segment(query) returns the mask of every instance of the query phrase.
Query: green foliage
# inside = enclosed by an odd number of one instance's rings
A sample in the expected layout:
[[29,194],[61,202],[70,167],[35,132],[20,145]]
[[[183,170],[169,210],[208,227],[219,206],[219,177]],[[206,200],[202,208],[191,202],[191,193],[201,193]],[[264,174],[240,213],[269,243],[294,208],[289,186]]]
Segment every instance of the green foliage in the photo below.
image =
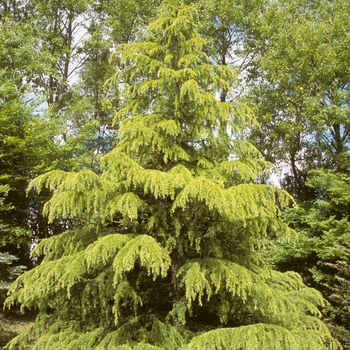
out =
[[[3,305],[4,300],[12,282],[22,273],[23,273],[26,267],[22,265],[13,265],[18,259],[16,256],[12,255],[7,252],[0,252],[0,305]],[[8,226],[0,220],[0,231],[1,235],[0,246],[2,248],[9,242],[9,233],[14,231],[9,231]],[[7,211],[9,206],[4,205],[3,201],[7,194],[10,186],[0,186],[0,213]],[[21,228],[16,230],[17,232],[21,232]],[[14,239],[12,236],[10,239]]]
[[[284,328],[274,325],[256,324],[244,327],[236,328],[217,329],[196,337],[187,345],[181,349],[197,350],[205,348],[232,350],[239,349],[308,349],[311,347],[314,349],[325,349],[325,343],[327,343],[327,339],[322,339],[322,330],[319,334],[319,340],[307,331],[290,332]],[[328,349],[333,349],[331,345]]]
[[[245,135],[256,123],[249,109],[217,98],[223,90],[233,99],[231,88],[236,82],[236,72],[224,65],[213,65],[206,53],[206,43],[196,30],[197,11],[179,1],[164,1],[158,19],[149,26],[144,41],[118,46],[113,58],[121,69],[110,79],[110,83],[123,85],[122,104],[114,120],[120,125],[119,140],[115,148],[104,157],[101,163],[104,171],[99,175],[87,169],[77,172],[53,171],[38,177],[30,185],[40,191],[46,187],[54,192],[44,207],[50,219],[71,220],[80,225],[79,229],[48,238],[42,241],[33,253],[43,257],[42,263],[18,278],[11,288],[6,305],[20,304],[22,309],[38,308],[39,315],[32,329],[16,338],[8,345],[8,349],[22,349],[34,337],[38,338],[34,349],[62,348],[103,349],[152,349],[243,348],[258,349],[264,347],[283,349],[305,348],[307,343],[318,349],[340,349],[339,345],[319,319],[324,300],[318,292],[305,286],[297,274],[273,272],[261,257],[261,248],[265,239],[291,235],[292,231],[280,220],[281,209],[295,205],[293,199],[285,191],[270,185],[259,184],[258,180],[270,166],[253,145],[246,141]],[[227,342],[236,338],[238,343]]]
[[18,260],[18,258],[8,253],[0,253],[0,304],[1,306],[6,298],[6,295],[12,283],[17,277],[23,273],[26,267],[21,265],[13,265],[14,262]]
[[329,169],[341,167],[343,152],[347,152],[349,140],[349,130],[348,118],[349,74],[346,64],[347,50],[349,38],[347,21],[349,5],[347,1],[339,0],[332,2],[295,0],[270,2],[266,5],[261,16],[256,19],[255,24],[251,23],[248,27],[256,30],[251,45],[251,52],[256,54],[254,73],[258,72],[256,82],[249,93],[253,108],[261,125],[262,129],[252,135],[252,140],[263,152],[267,159],[275,163],[279,168],[283,187],[302,201],[313,199],[313,194],[305,184],[309,170],[317,168],[325,168]]
[[285,213],[285,220],[291,224],[299,233],[299,241],[292,243],[282,241],[280,245],[275,246],[273,259],[278,266],[283,269],[292,269],[301,273],[309,284],[317,287],[326,296],[330,303],[327,313],[334,334],[339,334],[341,327],[345,327],[339,338],[345,346],[349,341],[349,333],[345,336],[349,323],[349,311],[347,299],[347,291],[349,279],[348,265],[350,244],[349,237],[349,222],[348,217],[349,197],[348,193],[349,179],[348,172],[344,172],[321,170],[313,171],[307,185],[317,193],[318,199],[311,205],[290,210]]

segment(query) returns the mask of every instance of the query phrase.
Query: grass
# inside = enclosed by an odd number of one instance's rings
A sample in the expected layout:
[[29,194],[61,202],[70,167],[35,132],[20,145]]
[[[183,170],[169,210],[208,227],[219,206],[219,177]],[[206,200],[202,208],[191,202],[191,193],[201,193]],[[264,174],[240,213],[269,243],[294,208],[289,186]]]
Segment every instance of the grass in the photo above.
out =
[[32,316],[24,316],[16,313],[6,314],[0,312],[0,350],[4,348],[7,343],[16,336],[25,331],[31,326],[34,320]]

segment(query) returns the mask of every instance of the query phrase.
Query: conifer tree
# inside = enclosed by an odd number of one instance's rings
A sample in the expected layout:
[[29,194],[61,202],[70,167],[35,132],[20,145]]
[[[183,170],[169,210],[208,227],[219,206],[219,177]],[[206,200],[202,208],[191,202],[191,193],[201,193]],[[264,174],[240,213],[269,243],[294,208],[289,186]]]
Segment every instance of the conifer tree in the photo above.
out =
[[114,120],[120,125],[120,139],[116,148],[102,159],[103,172],[100,176],[88,170],[73,172],[54,171],[37,177],[31,184],[39,193],[45,186],[55,193],[44,207],[49,219],[69,218],[81,224],[81,228],[43,240],[34,252],[44,258],[40,265],[19,277],[10,290],[7,305],[20,304],[22,309],[37,308],[40,313],[33,327],[8,344],[9,349],[23,349],[32,337],[38,337],[35,349],[282,349],[339,349],[319,317],[319,308],[324,302],[319,292],[305,286],[297,273],[272,271],[258,253],[265,238],[293,234],[279,218],[280,209],[293,204],[292,198],[280,188],[258,184],[259,177],[268,167],[257,150],[243,138],[247,130],[255,125],[254,118],[244,105],[220,101],[220,92],[229,93],[236,80],[236,73],[226,66],[213,65],[205,54],[205,42],[196,32],[196,11],[178,1],[165,1],[158,19],[148,27],[147,41],[121,45],[113,56],[122,69],[110,81],[124,86],[123,105]]

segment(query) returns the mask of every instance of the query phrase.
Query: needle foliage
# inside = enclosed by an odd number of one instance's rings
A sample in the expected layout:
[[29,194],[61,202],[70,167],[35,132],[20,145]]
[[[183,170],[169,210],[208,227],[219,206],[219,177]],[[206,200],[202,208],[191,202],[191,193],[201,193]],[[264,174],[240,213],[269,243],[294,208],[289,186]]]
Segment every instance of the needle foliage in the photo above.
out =
[[75,173],[55,171],[39,176],[30,185],[39,191],[47,187],[53,191],[53,197],[46,203],[45,211],[51,220],[69,218],[81,224],[80,228],[43,240],[33,252],[44,259],[40,265],[20,276],[12,286],[7,302],[8,307],[18,302],[22,309],[38,308],[39,315],[32,329],[16,338],[8,345],[8,349],[21,349],[34,337],[39,338],[34,349],[183,349],[339,349],[338,345],[319,318],[319,309],[324,303],[320,293],[304,285],[298,273],[272,271],[259,254],[264,238],[294,234],[279,218],[280,210],[293,204],[293,200],[285,191],[270,185],[259,184],[258,180],[269,167],[256,148],[244,139],[245,131],[257,123],[247,107],[218,98],[223,90],[228,97],[236,81],[236,72],[230,68],[212,64],[206,53],[206,43],[196,32],[196,11],[178,1],[165,1],[157,20],[149,26],[144,41],[118,46],[113,58],[121,68],[109,81],[124,87],[122,107],[114,118],[120,129],[118,145],[102,159],[103,173],[99,176],[88,170]]

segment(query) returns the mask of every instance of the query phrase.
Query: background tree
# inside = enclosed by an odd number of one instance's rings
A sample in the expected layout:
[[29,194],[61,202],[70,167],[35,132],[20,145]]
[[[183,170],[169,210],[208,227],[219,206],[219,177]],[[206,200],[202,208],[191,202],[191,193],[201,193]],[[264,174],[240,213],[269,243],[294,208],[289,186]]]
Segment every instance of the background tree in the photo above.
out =
[[317,168],[333,169],[341,167],[343,153],[348,151],[349,137],[348,113],[349,105],[349,74],[345,65],[349,38],[346,17],[349,4],[340,0],[334,2],[297,0],[290,2],[281,1],[268,4],[264,10],[263,15],[258,18],[256,34],[251,44],[256,55],[255,62],[259,80],[251,92],[252,104],[262,128],[261,132],[252,134],[252,139],[267,159],[275,163],[279,168],[282,186],[301,201],[315,199],[314,192],[305,184],[309,170]]
[[157,2],[152,1],[116,1],[112,0],[101,3],[88,1],[72,1],[48,4],[38,1],[34,2],[35,6],[33,17],[38,18],[44,17],[45,21],[40,20],[35,24],[40,28],[42,44],[50,53],[52,65],[49,73],[38,77],[38,86],[50,93],[45,96],[47,107],[46,114],[51,121],[55,121],[56,135],[56,141],[61,144],[59,156],[62,162],[55,167],[65,170],[93,169],[99,171],[99,158],[114,146],[116,139],[116,126],[112,126],[112,120],[119,103],[118,86],[106,87],[104,83],[113,74],[112,67],[109,61],[110,53],[117,45],[131,41],[142,32],[155,10]]
[[344,172],[338,172],[334,170],[314,170],[310,175],[307,185],[318,194],[318,199],[310,205],[304,205],[286,212],[285,219],[299,234],[299,240],[293,244],[282,241],[276,248],[273,260],[281,271],[292,269],[301,273],[307,283],[321,291],[331,303],[331,307],[325,310],[332,331],[337,338],[341,340],[344,348],[348,348],[350,344],[350,338],[348,296],[349,272],[348,268],[350,241],[349,239],[350,225],[348,216],[350,203],[348,190],[350,182],[349,175]]
[[[7,210],[0,213],[0,219],[7,227],[6,235],[2,236],[2,246],[7,245],[6,249],[13,249],[12,253],[18,252],[23,264],[28,262],[29,245],[28,243],[29,233],[30,198],[26,198],[25,191],[36,168],[40,168],[45,157],[53,149],[46,137],[51,132],[44,123],[39,124],[34,116],[37,105],[33,95],[31,80],[34,75],[46,70],[48,57],[45,51],[39,52],[38,43],[33,26],[26,22],[20,23],[14,20],[12,16],[2,16],[0,40],[0,55],[1,65],[0,84],[1,88],[0,93],[1,106],[0,113],[0,185],[8,187],[8,194],[4,201]],[[21,247],[19,252],[17,246]]]
[[104,172],[100,176],[89,170],[78,172],[53,171],[38,177],[31,184],[39,191],[46,186],[55,191],[52,199],[46,203],[45,210],[51,220],[55,218],[68,218],[81,222],[81,228],[45,239],[34,252],[45,257],[42,264],[21,276],[13,285],[6,305],[19,302],[23,308],[38,308],[40,313],[32,329],[13,340],[9,345],[9,349],[24,347],[32,336],[38,335],[37,348],[50,347],[103,349],[108,348],[133,349],[197,349],[201,348],[250,349],[271,348],[271,343],[277,349],[312,348],[337,350],[338,346],[320,320],[318,306],[324,304],[320,294],[304,285],[297,274],[273,271],[263,261],[259,252],[263,238],[292,233],[278,215],[282,208],[293,204],[291,197],[277,187],[256,184],[257,178],[268,165],[254,147],[244,139],[244,127],[252,127],[255,122],[248,109],[243,104],[219,101],[216,96],[219,91],[229,91],[236,78],[235,72],[226,66],[212,64],[204,52],[205,42],[195,31],[196,11],[180,2],[165,1],[159,19],[149,26],[146,40],[118,47],[114,57],[122,68],[111,81],[124,83],[123,106],[116,115],[116,121],[121,123],[118,145],[103,158]]
[[[0,305],[2,306],[12,282],[24,271],[26,267],[15,263],[19,258],[6,252],[0,252]],[[8,236],[11,237],[11,233],[7,225],[0,221],[0,248],[7,245],[9,240]],[[8,193],[9,186],[0,186],[0,213],[2,214],[10,209],[10,206],[4,204],[4,200]],[[0,337],[6,339],[11,339],[5,337],[8,335],[6,330],[0,323]]]
[[[325,263],[335,272],[333,281],[325,285],[327,286],[331,292],[328,297],[332,304],[327,311],[330,318],[331,319],[329,327],[333,335],[341,341],[344,349],[350,349],[350,334],[348,326],[349,322],[349,306],[350,304],[348,291],[350,282],[350,267],[347,259],[342,260],[338,260],[334,263]],[[348,248],[342,247],[343,250],[349,254]]]
[[[18,258],[8,253],[0,253],[0,300],[1,306],[6,297],[6,294],[9,288],[12,281],[22,273],[25,267],[23,266],[11,266]],[[0,212],[2,213],[5,211],[9,210],[9,206],[4,204],[4,200],[8,193],[9,187],[7,186],[0,186]],[[0,248],[8,243],[8,238],[6,237],[8,232],[8,226],[1,221],[0,222],[0,231],[1,233]]]

